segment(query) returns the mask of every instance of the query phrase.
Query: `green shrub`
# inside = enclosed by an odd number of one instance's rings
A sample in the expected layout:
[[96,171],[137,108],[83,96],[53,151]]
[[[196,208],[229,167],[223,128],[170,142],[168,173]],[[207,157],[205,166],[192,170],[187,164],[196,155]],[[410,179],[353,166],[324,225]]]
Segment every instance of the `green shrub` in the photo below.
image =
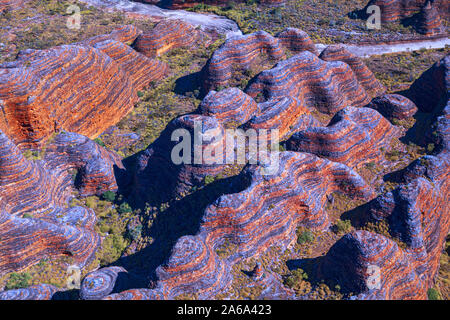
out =
[[315,236],[314,235],[311,231],[307,230],[305,231],[304,231],[298,235],[297,242],[299,244],[310,243],[314,241],[315,240]]
[[339,220],[336,222],[335,229],[337,233],[346,233],[350,232],[352,227],[351,222],[350,220]]
[[107,236],[104,240],[102,245],[102,249],[98,253],[98,257],[101,265],[107,265],[119,259],[128,245],[128,242],[121,236],[116,234],[112,234]]
[[105,143],[100,139],[102,138],[95,138],[93,141],[97,143],[99,145],[103,147],[105,147]]
[[120,214],[123,214],[132,212],[132,209],[128,203],[124,202],[119,206],[118,210]]
[[303,280],[307,280],[308,279],[308,275],[301,269],[296,269],[291,272],[291,275],[288,276],[285,281],[285,285],[291,288],[294,288],[297,284],[299,282]]
[[116,194],[112,191],[107,191],[103,193],[102,198],[107,201],[112,202],[114,202],[116,197]]
[[442,299],[438,290],[434,288],[430,288],[429,290],[428,288],[427,295],[429,300],[440,300]]
[[6,290],[16,289],[23,288],[30,286],[31,275],[27,273],[18,273],[12,272],[14,273],[11,273],[5,287]]
[[127,235],[131,240],[135,241],[141,238],[142,234],[143,226],[140,224],[137,225],[131,228],[129,228]]
[[204,179],[204,184],[207,185],[215,181],[215,177],[213,176],[211,176],[207,175]]

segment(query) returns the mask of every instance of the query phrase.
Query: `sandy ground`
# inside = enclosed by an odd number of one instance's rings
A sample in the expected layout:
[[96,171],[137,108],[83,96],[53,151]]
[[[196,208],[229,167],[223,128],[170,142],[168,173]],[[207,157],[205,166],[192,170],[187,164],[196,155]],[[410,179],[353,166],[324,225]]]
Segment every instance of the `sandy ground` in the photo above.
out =
[[[448,45],[450,45],[450,38],[443,38],[445,39],[429,40],[415,42],[392,44],[366,45],[356,46],[358,45],[351,45],[343,44],[349,51],[358,56],[364,58],[369,57],[375,55],[379,55],[391,53],[403,52],[419,50],[424,48],[427,49],[435,49],[444,48]],[[328,45],[321,44],[317,44],[316,46],[319,51],[321,51]]]

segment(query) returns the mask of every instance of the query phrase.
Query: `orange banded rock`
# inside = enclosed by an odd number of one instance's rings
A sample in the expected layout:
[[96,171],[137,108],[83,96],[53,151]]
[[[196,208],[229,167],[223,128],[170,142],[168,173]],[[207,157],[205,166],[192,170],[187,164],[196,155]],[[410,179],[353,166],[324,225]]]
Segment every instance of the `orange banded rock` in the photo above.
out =
[[347,107],[338,112],[329,123],[327,127],[316,127],[297,132],[287,141],[287,148],[290,150],[306,152],[312,153],[328,159],[334,161],[343,163],[352,168],[359,167],[364,164],[372,161],[379,162],[383,155],[379,148],[388,149],[392,138],[398,136],[398,132],[392,124],[376,111],[368,108],[359,108]]
[[252,80],[246,90],[246,93],[252,97],[262,96],[265,100],[284,98],[282,97],[291,96],[296,98],[305,106],[312,109],[315,108],[324,113],[333,114],[347,106],[362,107],[370,102],[369,96],[351,68],[346,63],[339,61],[325,61],[308,51],[304,51],[296,55],[289,59],[279,62],[273,69],[267,70],[262,72]]
[[384,93],[385,89],[383,85],[378,81],[370,70],[364,63],[360,58],[350,52],[341,45],[330,45],[323,50],[319,57],[323,60],[328,61],[341,61],[347,63],[351,68],[355,74],[360,84],[363,86],[367,93],[371,98],[376,97]]
[[170,50],[177,48],[192,46],[197,40],[199,35],[197,30],[191,25],[180,20],[164,20],[157,24],[150,32],[142,34],[138,36],[134,45],[134,48],[146,56],[151,58],[159,56]]

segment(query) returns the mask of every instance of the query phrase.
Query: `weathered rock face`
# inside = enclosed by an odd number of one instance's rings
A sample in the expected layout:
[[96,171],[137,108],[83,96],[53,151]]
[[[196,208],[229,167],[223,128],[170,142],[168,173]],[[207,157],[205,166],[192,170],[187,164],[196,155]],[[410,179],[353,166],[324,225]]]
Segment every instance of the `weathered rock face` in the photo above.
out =
[[[134,179],[133,193],[137,199],[146,199],[149,195],[149,186],[154,185],[157,180],[161,183],[156,183],[158,192],[168,199],[183,195],[194,187],[202,186],[205,176],[217,176],[225,167],[224,158],[226,145],[223,125],[216,118],[195,114],[189,114],[175,119],[169,124],[158,139],[137,157],[137,167]],[[186,144],[186,154],[180,149],[174,149],[176,145],[182,146],[180,142]],[[222,150],[221,154],[215,154],[213,150]]]
[[[279,130],[279,140],[286,140],[292,133],[309,128],[321,126],[321,123],[312,116],[310,110],[302,105],[298,99],[291,97],[286,97],[279,100],[270,100],[264,103],[258,104],[260,111],[246,123],[243,126],[244,129],[253,129],[257,131],[262,138],[262,129],[270,130],[275,129]],[[269,130],[266,135],[270,135]],[[269,137],[266,138],[269,142]]]
[[[29,52],[21,55],[18,60],[11,64],[3,65],[0,74],[0,96],[3,102],[3,116],[0,122],[0,127],[17,142],[29,141],[35,143],[48,136],[59,128],[82,133],[89,136],[94,136],[116,122],[129,111],[136,94],[132,89],[130,81],[122,70],[107,56],[92,48],[75,46],[62,46],[54,49]],[[75,96],[72,92],[79,92]],[[54,77],[58,73],[58,79]],[[81,80],[80,75],[85,76]]]
[[6,291],[0,292],[0,300],[50,300],[54,294],[58,291],[58,288],[52,285],[44,284],[39,285],[31,286],[27,288],[10,290]]
[[[188,128],[191,132],[193,119],[201,119],[209,123],[218,123],[210,128],[221,127],[222,123],[232,122],[242,128],[279,128],[283,136],[300,129],[288,141],[287,146],[302,134],[302,147],[295,150],[310,152],[280,152],[277,170],[265,175],[268,165],[248,165],[232,184],[233,192],[228,191],[205,209],[198,233],[180,237],[166,263],[157,268],[157,283],[154,289],[134,289],[107,296],[106,299],[172,299],[181,294],[195,293],[199,299],[210,299],[225,291],[232,279],[229,266],[246,258],[257,256],[275,243],[283,249],[290,245],[298,224],[313,229],[327,229],[330,221],[324,208],[329,194],[336,191],[368,201],[361,218],[375,222],[382,220],[388,224],[390,237],[366,231],[359,230],[346,235],[333,246],[316,267],[322,279],[337,281],[345,293],[353,292],[355,299],[425,299],[427,290],[432,285],[438,268],[441,249],[450,226],[448,188],[450,107],[447,96],[448,83],[445,68],[438,64],[432,71],[428,71],[418,80],[435,79],[434,101],[427,101],[426,110],[436,113],[443,110],[433,126],[435,147],[435,155],[423,157],[411,164],[404,172],[404,181],[393,191],[376,196],[372,188],[352,169],[370,161],[380,162],[380,148],[390,146],[390,140],[397,135],[397,129],[374,108],[378,109],[391,118],[411,117],[416,110],[414,103],[402,96],[386,95],[372,101],[372,108],[356,107],[345,107],[336,114],[327,127],[320,127],[313,120],[310,125],[306,125],[309,107],[299,103],[304,97],[298,98],[289,91],[267,96],[268,101],[257,104],[238,89],[229,89],[210,93],[196,112],[208,115],[193,114],[181,117],[161,137],[166,136],[164,145],[170,145],[168,137],[175,128]],[[144,153],[149,158],[142,158],[140,175],[153,166],[147,160],[163,154],[156,144]],[[232,242],[234,250],[226,257],[217,257],[216,250],[227,241]],[[311,53],[304,52],[312,61],[319,60],[324,64],[343,65],[356,80],[356,75],[347,64],[340,62],[325,62]],[[416,101],[426,101],[427,91],[416,91]],[[177,176],[175,185],[181,186],[190,179],[181,179]],[[280,72],[272,72],[282,79],[286,76]],[[169,166],[166,158],[160,167]],[[237,105],[244,105],[246,109],[240,111]],[[379,271],[379,287],[375,277]],[[199,168],[210,168],[200,163]],[[439,107],[443,102],[446,108]]]
[[205,68],[205,79],[204,88],[207,92],[222,86],[226,86],[236,70],[244,71],[249,69],[258,59],[263,59],[265,54],[268,59],[279,60],[286,56],[278,40],[262,30],[248,35],[235,36],[227,40],[219,49],[215,51]]
[[[161,78],[166,68],[159,62],[145,58],[124,45],[115,41],[97,42],[104,36],[89,40],[101,50],[87,45],[66,45],[45,50],[28,50],[21,52],[17,60],[0,66],[0,105],[3,111],[0,116],[0,128],[17,143],[32,145],[41,144],[54,132],[62,129],[83,134],[90,137],[94,137],[118,121],[131,110],[137,98],[136,92],[150,81]],[[124,28],[112,34],[112,38],[131,39],[136,35],[134,29]]]
[[63,179],[49,175],[44,168],[31,161],[26,160],[18,149],[8,138],[5,134],[0,132],[1,149],[0,150],[0,196],[7,211],[14,214],[23,214],[27,212],[44,212],[52,209],[54,204],[59,205],[64,205],[64,198],[68,198],[70,190],[66,190],[62,187]]
[[71,172],[76,175],[74,183],[82,196],[97,195],[101,194],[109,190],[113,191],[117,190],[116,176],[119,170],[124,169],[120,157],[100,146],[98,144],[84,136],[78,134],[67,132],[62,132],[54,137],[51,142],[46,145],[46,150],[44,158],[46,168],[57,176],[71,184],[73,179]]
[[16,9],[20,7],[26,0],[0,0],[0,12],[2,12],[6,10]]
[[97,300],[110,294],[114,290],[119,291],[123,291],[130,287],[138,286],[138,282],[136,278],[130,276],[124,268],[115,266],[100,269],[89,274],[84,279],[80,291],[80,298],[84,300]]
[[439,112],[446,105],[449,98],[450,78],[450,56],[447,56],[440,61],[436,63],[419,77],[411,86],[407,93],[407,95],[417,106],[420,111],[425,112]]
[[155,59],[150,59],[143,55],[135,51],[130,47],[120,42],[112,40],[105,40],[105,41],[94,44],[93,47],[100,50],[105,53],[117,63],[130,79],[133,87],[137,90],[139,90],[145,87],[151,82],[163,78],[168,72],[168,65],[165,63]]
[[370,102],[369,96],[350,67],[346,63],[338,61],[332,61],[328,62],[321,59],[309,52],[305,51],[286,60],[279,62],[273,69],[261,72],[255,79],[253,79],[246,90],[247,94],[253,97],[262,96],[267,100],[272,99],[277,99],[288,96],[292,96],[302,101],[305,106],[312,109],[317,108],[320,112],[332,114],[348,106],[360,107],[365,105]]
[[382,153],[379,148],[388,149],[391,141],[393,137],[398,136],[398,133],[394,126],[375,110],[367,108],[361,108],[347,107],[336,114],[330,122],[327,127],[319,127],[311,128],[295,133],[287,142],[287,148],[290,150],[306,152],[315,154],[337,162],[343,163],[352,168],[358,167],[371,161],[379,162],[382,158]]
[[393,241],[381,235],[365,231],[356,231],[343,236],[329,251],[321,267],[324,276],[338,281],[344,291],[351,292],[357,295],[357,299],[382,299],[393,300],[416,299],[426,299],[426,285],[417,273],[411,263],[410,254],[402,249]]
[[222,86],[227,86],[233,77],[233,73],[238,71],[244,73],[248,71],[257,64],[265,63],[269,61],[276,62],[286,57],[286,49],[296,53],[304,51],[309,51],[317,55],[318,53],[313,42],[307,34],[299,29],[291,28],[287,28],[274,37],[263,31],[259,31],[251,34],[231,37],[217,50],[214,53],[203,70],[204,74],[204,80],[203,89],[207,92],[214,90]]
[[180,20],[164,20],[157,24],[150,32],[139,35],[134,44],[134,49],[148,57],[156,57],[176,48],[187,47],[192,46],[199,38],[199,31],[197,30],[191,25]]
[[209,237],[219,239],[230,238],[238,247],[236,255],[240,257],[252,256],[257,252],[262,252],[274,242],[287,246],[294,239],[293,234],[297,225],[301,224],[315,229],[325,229],[329,223],[324,207],[328,194],[338,190],[348,194],[353,198],[369,199],[374,196],[373,191],[356,172],[344,165],[326,160],[307,153],[285,152],[280,152],[278,165],[265,173],[269,166],[249,165],[241,174],[248,187],[241,192],[222,196],[214,203],[206,209],[201,228],[201,232],[209,233]]
[[383,116],[392,121],[394,119],[405,119],[410,117],[414,115],[418,110],[416,105],[412,101],[405,97],[401,95],[397,94],[387,94],[373,99],[367,107],[373,108],[383,115]]
[[[381,15],[382,21],[387,22],[398,21],[398,20],[410,17],[421,10],[430,0],[371,0],[367,6],[376,5],[380,7],[381,11]],[[446,0],[436,0],[432,2],[439,10],[445,13],[449,5]]]
[[[148,187],[152,181],[161,181],[157,190],[163,189],[165,195],[169,198],[184,194],[193,188],[201,186],[206,176],[216,176],[224,170],[227,164],[236,164],[241,157],[240,150],[243,154],[242,166],[248,161],[249,153],[242,144],[246,144],[245,139],[266,139],[268,149],[274,129],[279,130],[279,139],[284,139],[290,136],[293,132],[320,125],[320,122],[313,117],[310,110],[302,106],[297,98],[288,97],[259,104],[250,97],[237,88],[230,88],[218,92],[212,91],[204,98],[195,114],[190,114],[177,118],[170,123],[156,141],[137,157],[133,191],[136,197],[143,199],[148,192]],[[187,144],[190,154],[186,156],[190,163],[174,164],[173,159],[173,153],[174,147],[184,141],[184,136],[178,141],[172,139],[173,134],[178,134],[179,129],[190,133]],[[227,135],[225,131],[228,127],[240,129],[241,136],[234,134]],[[203,146],[193,144],[201,137],[203,141]],[[180,149],[174,155],[179,156]],[[250,134],[248,129],[254,129]],[[218,136],[209,137],[214,134]]]
[[428,2],[421,10],[418,20],[417,30],[421,33],[427,35],[435,35],[443,33],[443,28],[440,16],[435,6],[433,6],[431,2]]
[[351,53],[342,46],[340,45],[330,45],[320,54],[319,58],[326,61],[340,61],[344,62],[349,65],[355,74],[360,84],[366,91],[369,96],[373,98],[382,94],[385,92],[384,86],[378,81],[370,70],[359,57]]
[[212,116],[221,122],[224,123],[232,122],[241,125],[245,123],[259,111],[258,106],[252,98],[237,88],[230,88],[219,91],[221,92],[210,91],[206,97],[203,100],[199,107],[199,112],[206,116]]
[[98,235],[92,230],[96,220],[95,214],[92,210],[80,207],[75,207],[68,210],[65,206],[69,199],[71,190],[63,177],[54,176],[38,163],[26,160],[15,145],[0,131],[0,206],[0,235],[2,246],[0,253],[0,273],[20,270],[39,261],[43,258],[48,256],[69,255],[73,257],[77,264],[83,265],[91,260],[96,249],[100,242]]
[[120,42],[127,45],[131,45],[135,41],[138,36],[143,32],[134,26],[130,25],[125,25],[121,27],[114,30],[109,34],[104,34],[95,36],[84,40],[78,43],[78,44],[82,45],[86,45],[93,46],[97,43],[102,42],[106,40],[112,40]]
[[[322,229],[328,226],[328,218],[323,208],[329,193],[340,190],[353,197],[369,199],[374,195],[372,190],[357,173],[344,165],[322,159],[310,154],[287,152],[280,152],[279,167],[268,175],[262,174],[268,166],[250,165],[240,174],[241,192],[223,195],[206,209],[201,224],[199,233],[194,236],[184,236],[178,240],[167,263],[159,267],[156,272],[159,280],[154,290],[131,290],[108,297],[108,299],[145,299],[156,297],[171,299],[180,294],[195,293],[199,299],[211,299],[227,287],[231,281],[230,268],[231,264],[242,259],[259,255],[274,243],[285,248],[293,241],[296,228],[299,223],[318,229]],[[237,247],[228,258],[220,258],[215,251],[227,238]]]
[[[0,223],[2,242],[2,250],[0,254],[0,273],[5,273],[15,271],[19,271],[38,262],[45,257],[52,257],[68,255],[73,257],[76,264],[80,266],[84,266],[92,260],[95,251],[100,243],[100,239],[94,231],[81,227],[75,227],[78,217],[71,222],[73,224],[65,224],[52,218],[23,218],[1,211],[0,214]],[[47,220],[53,220],[53,223],[46,221]]]
[[319,55],[315,45],[307,33],[301,30],[294,28],[287,28],[276,35],[282,45],[283,46],[292,52],[297,53],[304,51],[309,51],[317,55]]
[[[427,288],[433,286],[434,280],[439,268],[439,261],[443,243],[450,227],[448,188],[448,151],[435,156],[426,156],[411,164],[405,173],[406,182],[391,192],[381,195],[369,203],[367,213],[369,220],[375,221],[386,220],[389,226],[389,233],[406,244],[406,248],[401,249],[392,241],[380,235],[361,233],[357,235],[347,235],[341,243],[337,244],[335,250],[330,250],[328,263],[334,265],[323,268],[337,272],[329,277],[341,277],[342,281],[350,286],[360,286],[350,288],[361,299],[426,299]],[[369,291],[366,286],[368,278],[363,272],[370,264],[381,269],[381,287],[374,291]],[[353,249],[349,248],[351,242],[358,242]],[[385,269],[396,268],[396,272]],[[373,240],[364,241],[365,237]],[[388,245],[389,250],[385,249]],[[374,257],[370,259],[365,257]]]
[[[356,294],[356,299],[427,299],[427,288],[432,287],[439,268],[439,262],[443,244],[450,228],[449,184],[450,116],[450,103],[445,91],[440,88],[444,85],[448,89],[449,81],[445,82],[442,73],[429,88],[436,94],[430,101],[425,100],[431,95],[428,90],[414,91],[416,100],[425,104],[421,104],[422,108],[436,114],[442,110],[431,129],[435,132],[432,137],[436,147],[433,155],[424,156],[411,163],[402,173],[402,180],[396,189],[380,195],[368,203],[361,217],[365,221],[375,222],[386,221],[389,235],[405,244],[402,249],[393,241],[383,236],[362,231],[347,235],[334,246],[327,255],[322,270],[329,278],[340,280],[343,285]],[[374,271],[373,267],[379,268],[380,286],[375,288],[369,286],[376,277],[367,274],[370,267]],[[438,63],[431,69],[425,72],[419,80],[425,83],[443,65]],[[440,107],[444,99],[445,109]]]

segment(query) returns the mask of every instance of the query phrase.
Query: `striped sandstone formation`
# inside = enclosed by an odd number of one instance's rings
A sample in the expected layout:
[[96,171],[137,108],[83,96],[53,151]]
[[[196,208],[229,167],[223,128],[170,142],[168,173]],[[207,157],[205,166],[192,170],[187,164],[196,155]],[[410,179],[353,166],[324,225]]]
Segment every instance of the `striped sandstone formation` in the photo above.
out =
[[207,63],[204,70],[205,76],[204,88],[206,92],[213,90],[221,86],[226,86],[232,77],[235,71],[242,71],[249,70],[251,66],[263,59],[269,59],[277,61],[285,57],[285,53],[278,39],[263,31],[259,31],[248,35],[238,36],[234,36],[230,38],[217,50],[214,53]]
[[373,99],[367,107],[372,108],[376,110],[385,117],[391,121],[394,119],[405,119],[413,116],[417,112],[418,108],[412,101],[405,97],[401,95],[397,94],[387,94]]
[[329,161],[307,153],[287,152],[280,152],[278,165],[271,167],[274,163],[267,165],[249,165],[240,174],[247,187],[242,191],[238,193],[223,195],[205,210],[200,232],[208,234],[209,238],[215,238],[217,242],[229,239],[238,247],[234,257],[250,257],[265,251],[272,244],[276,243],[286,248],[295,239],[293,235],[298,224],[321,230],[329,226],[329,220],[324,208],[329,193],[339,190],[353,198],[368,199],[374,196],[373,191],[356,172],[345,165]]
[[78,44],[82,45],[86,45],[93,46],[97,43],[102,42],[106,40],[112,40],[120,42],[127,45],[131,45],[135,41],[138,36],[142,34],[142,31],[132,25],[125,25],[112,31],[111,33],[107,34],[98,35],[84,40],[78,43]]
[[49,174],[42,166],[35,162],[25,159],[19,150],[10,140],[5,134],[0,131],[0,197],[8,212],[18,215],[22,215],[28,212],[40,213],[52,210],[55,205],[62,207],[65,203],[64,199],[68,198],[71,191],[63,187],[64,179]]
[[393,125],[375,110],[368,108],[361,108],[347,107],[337,113],[326,127],[320,127],[308,128],[302,131],[295,133],[287,142],[287,148],[290,150],[306,152],[312,153],[336,162],[343,163],[352,168],[356,168],[366,163],[373,161],[378,162],[382,159],[383,155],[379,148],[388,149],[392,138],[398,136],[398,132]]
[[150,58],[156,57],[176,48],[188,47],[193,45],[199,38],[199,31],[195,29],[192,25],[180,20],[164,20],[157,24],[150,32],[139,35],[134,44],[134,48],[139,52]]
[[[326,228],[329,223],[324,207],[328,194],[340,190],[356,198],[370,199],[373,195],[373,191],[357,173],[344,165],[319,158],[313,155],[304,153],[282,152],[280,156],[279,167],[269,175],[263,175],[264,168],[270,169],[266,166],[248,165],[239,176],[243,191],[236,193],[223,195],[206,209],[201,224],[199,233],[193,236],[184,236],[178,240],[167,263],[157,268],[158,285],[152,290],[143,289],[142,293],[137,289],[110,296],[108,299],[146,299],[150,297],[160,297],[164,299],[172,299],[181,294],[195,294],[200,299],[212,299],[217,294],[227,289],[231,281],[230,266],[243,259],[257,256],[267,250],[271,245],[276,244],[284,248],[288,247],[293,240],[298,223],[317,229]],[[220,258],[215,252],[227,239],[237,247],[228,258]]]
[[152,82],[163,78],[168,72],[168,65],[161,61],[155,59],[151,59],[137,52],[130,47],[120,42],[112,40],[105,40],[105,41],[94,44],[93,47],[103,52],[113,59],[127,75],[131,81],[132,85],[135,90],[141,90]]
[[138,281],[127,273],[127,272],[123,267],[113,266],[100,269],[89,274],[84,278],[80,290],[80,298],[84,300],[98,300],[108,295],[114,291],[123,291],[130,287],[130,286],[137,285]]
[[[194,187],[201,186],[206,176],[216,176],[224,170],[225,138],[223,125],[215,118],[196,114],[189,114],[177,118],[170,122],[158,139],[145,150],[137,156],[136,165],[136,170],[134,174],[133,193],[136,199],[146,199],[149,194],[149,186],[157,184],[157,188],[154,192],[168,199],[184,195]],[[180,150],[173,151],[175,146],[186,139],[190,151],[180,164],[175,164],[172,158],[172,153],[184,155]],[[177,130],[185,133],[189,132],[189,136],[179,135],[179,141],[172,140],[172,136]],[[216,159],[213,151],[217,148],[220,153]],[[202,137],[202,142],[196,139]]]
[[0,300],[50,300],[53,296],[58,290],[58,288],[52,285],[44,284],[39,285],[31,286],[27,288],[17,289],[4,291],[0,291]]
[[230,122],[235,123],[238,125],[242,125],[248,121],[259,112],[258,106],[252,98],[237,88],[228,88],[217,92],[213,90],[209,92],[207,96],[204,98],[199,107],[199,113],[208,116],[214,117],[221,122],[225,124]]
[[315,45],[307,33],[301,30],[294,28],[286,28],[286,29],[277,34],[276,36],[279,40],[282,46],[286,48],[290,51],[294,53],[298,53],[304,51],[309,51],[317,55],[319,54],[317,50]]
[[333,114],[347,106],[361,107],[369,103],[370,99],[362,84],[359,82],[357,77],[348,64],[340,61],[325,61],[308,51],[305,51],[291,58],[280,62],[272,69],[264,71],[254,78],[246,89],[246,93],[252,97],[260,96],[267,100],[272,99],[277,99],[289,96],[294,97],[301,101],[304,106],[324,113]]
[[16,61],[0,65],[0,127],[16,144],[37,145],[41,144],[54,133],[62,129],[92,137],[96,136],[110,126],[116,123],[131,110],[138,98],[136,92],[151,81],[160,79],[167,70],[167,66],[155,60],[149,59],[137,53],[127,46],[115,40],[128,41],[137,35],[136,28],[125,27],[106,35],[95,37],[73,45],[65,45],[44,50],[27,50],[20,53]]
[[421,33],[427,35],[433,35],[440,34],[442,31],[441,19],[450,19],[450,4],[448,0],[371,0],[363,11],[366,12],[366,10],[369,6],[374,5],[379,6],[381,10],[381,18],[382,22],[395,22],[410,18],[414,20],[416,30]]
[[[450,229],[449,181],[450,169],[449,157],[450,145],[450,100],[440,86],[445,85],[448,93],[449,81],[445,82],[442,73],[439,81],[428,83],[428,87],[435,95],[432,100],[427,101],[427,97],[431,98],[429,90],[415,91],[417,102],[427,102],[425,110],[436,113],[442,109],[431,129],[435,133],[431,135],[436,146],[433,155],[426,155],[412,162],[406,169],[402,170],[400,185],[393,190],[380,195],[368,203],[360,218],[364,221],[377,222],[386,221],[390,235],[405,245],[400,249],[394,241],[383,236],[361,231],[346,236],[329,252],[322,272],[330,272],[327,277],[341,280],[342,284],[357,295],[356,299],[427,299],[427,289],[434,286],[434,282],[439,269],[439,263],[443,245]],[[370,277],[365,273],[369,265],[380,267],[381,283],[379,288],[368,290],[367,284]],[[419,78],[424,84],[426,79],[437,79],[430,76],[442,65],[438,63]],[[444,104],[445,108],[440,107]]]
[[[381,16],[382,22],[394,22],[406,18],[408,18],[419,12],[426,4],[429,0],[370,0],[366,7],[373,5],[379,6],[381,10]],[[441,1],[436,1],[439,6]]]
[[37,263],[44,258],[62,256],[71,256],[76,264],[82,267],[89,263],[94,258],[94,254],[100,243],[98,235],[92,230],[70,224],[66,224],[56,219],[50,219],[54,221],[49,223],[49,219],[31,218],[27,218],[16,216],[2,210],[0,213],[0,232],[2,249],[0,253],[0,274],[21,270]]
[[128,113],[137,97],[130,80],[125,73],[110,57],[91,47],[71,46],[65,45],[45,50],[29,50],[20,54],[18,60],[0,66],[0,98],[3,103],[3,112],[0,116],[0,128],[4,131],[17,143],[27,142],[34,144],[40,142],[61,128],[93,137],[117,122]]
[[443,33],[443,28],[439,14],[434,5],[429,1],[421,10],[416,27],[419,32],[428,36],[437,35]]
[[117,190],[117,184],[115,174],[117,170],[124,169],[121,160],[119,156],[107,150],[88,138],[78,134],[67,132],[62,132],[54,137],[50,143],[46,145],[44,160],[46,168],[60,178],[64,177],[65,182],[71,185],[73,177],[70,172],[76,172],[75,186],[80,192],[81,196],[97,195],[102,194],[108,190]]
[[93,230],[96,221],[95,214],[92,210],[80,207],[66,208],[71,192],[64,178],[52,174],[39,163],[26,160],[15,145],[0,131],[0,240],[2,249],[0,253],[0,274],[8,272],[20,270],[40,261],[43,257],[66,255],[72,255],[77,264],[84,265],[90,261],[100,241],[99,237]]
[[[237,88],[230,88],[218,92],[212,91],[204,98],[195,114],[190,114],[177,118],[170,123],[156,141],[137,157],[137,167],[134,177],[135,186],[133,192],[137,198],[144,198],[151,181],[161,181],[158,191],[163,188],[165,195],[169,198],[184,194],[194,187],[202,186],[205,176],[216,176],[221,173],[229,162],[238,160],[240,145],[243,141],[237,136],[226,137],[224,127],[238,128],[243,130],[254,129],[255,134],[261,139],[265,133],[269,142],[274,129],[279,129],[280,140],[290,136],[293,132],[311,127],[319,126],[320,122],[313,117],[310,110],[301,105],[297,99],[289,97],[258,104],[250,97]],[[191,133],[190,164],[174,164],[172,160],[172,150],[180,141],[172,141],[172,134],[180,129],[185,129]],[[202,159],[195,161],[195,124],[199,126],[197,130],[203,138],[203,145],[197,154],[202,154]],[[244,151],[245,163],[249,158],[249,152]],[[219,134],[212,141],[208,134]]]
[[20,8],[20,6],[24,4],[27,1],[25,0],[0,0],[0,13],[6,10],[10,10]]
[[411,254],[402,249],[393,241],[382,235],[360,230],[347,234],[336,243],[329,251],[320,267],[322,275],[339,283],[343,292],[350,292],[354,294],[356,299],[369,300],[373,299],[390,300],[426,299],[426,285],[417,273],[411,261]]
[[286,57],[286,50],[296,53],[304,51],[309,51],[314,54],[318,55],[315,45],[307,34],[299,29],[291,28],[287,28],[274,37],[263,31],[259,31],[251,34],[231,37],[217,50],[208,61],[204,69],[204,83],[203,88],[206,92],[216,89],[221,86],[227,86],[236,71],[243,72],[250,70],[256,65],[260,65],[272,61],[276,62]]
[[[358,294],[357,299],[425,299],[427,289],[434,286],[434,281],[439,269],[439,261],[443,244],[450,228],[449,183],[449,165],[448,150],[435,156],[426,156],[412,163],[405,173],[406,182],[392,191],[381,195],[369,203],[367,214],[368,221],[378,222],[383,220],[388,223],[390,234],[406,244],[406,248],[400,249],[395,242],[380,235],[375,235],[361,231],[357,239],[352,235],[346,235],[347,239],[336,245],[337,250],[329,250],[328,265],[323,270],[335,270],[334,274],[328,274],[328,278],[337,278],[354,293]],[[368,290],[367,285],[368,276],[363,271],[370,265],[375,265],[381,269],[381,287],[376,290]],[[361,235],[369,236],[370,241],[365,241]],[[351,250],[351,242],[357,242]]]
[[260,111],[243,126],[244,129],[252,129],[257,130],[261,138],[263,129],[270,130],[266,132],[269,136],[272,129],[277,129],[279,132],[279,140],[285,140],[291,136],[295,132],[307,129],[309,128],[321,126],[321,123],[313,117],[310,110],[302,105],[298,99],[291,97],[284,97],[286,98],[270,100],[266,102],[258,104]]
[[355,74],[360,84],[366,91],[368,95],[372,98],[376,97],[384,93],[385,89],[383,85],[378,81],[370,70],[359,57],[349,52],[344,46],[340,45],[330,45],[323,50],[319,57],[321,59],[325,61],[340,61],[344,62],[349,65]]

